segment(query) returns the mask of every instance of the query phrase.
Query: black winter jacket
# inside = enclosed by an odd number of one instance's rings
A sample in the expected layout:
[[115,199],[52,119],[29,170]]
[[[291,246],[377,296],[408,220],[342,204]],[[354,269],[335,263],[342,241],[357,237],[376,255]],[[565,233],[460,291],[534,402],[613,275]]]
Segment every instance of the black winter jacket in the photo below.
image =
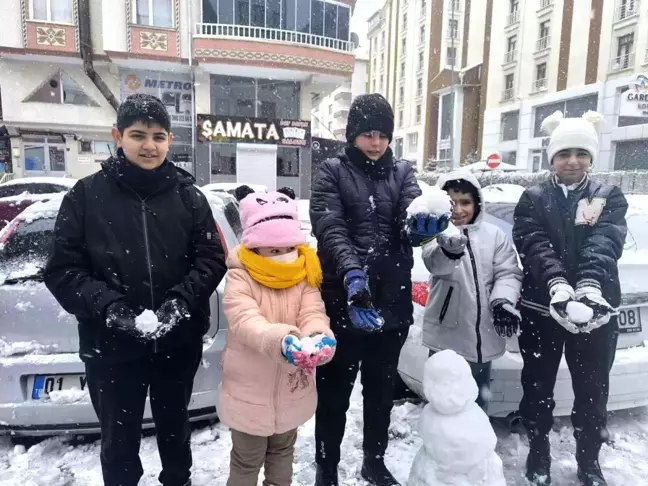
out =
[[618,187],[593,181],[588,178],[577,188],[569,192],[567,197],[554,179],[526,190],[517,204],[514,215],[513,238],[524,268],[522,305],[542,312],[548,312],[550,286],[556,282],[565,281],[575,288],[579,283],[601,287],[603,297],[613,306],[619,306],[621,296],[618,272],[618,261],[622,254],[627,230],[625,216],[628,205],[623,193]]
[[386,169],[382,175],[365,170],[361,164],[351,161],[346,154],[325,161],[318,170],[313,183],[310,207],[310,215],[314,234],[318,241],[318,251],[324,274],[322,294],[333,329],[351,328],[347,310],[347,295],[343,282],[345,274],[352,269],[364,270],[368,275],[374,305],[385,320],[385,329],[406,327],[412,324],[411,270],[413,265],[413,252],[405,232],[406,209],[413,200],[421,194],[413,169],[408,163],[394,160],[388,150]]
[[[206,198],[194,185],[193,177],[166,161],[165,177],[149,189],[151,195],[143,198],[126,183],[119,167],[127,162],[112,157],[102,164],[102,170],[79,181],[64,198],[56,221],[54,249],[45,271],[45,283],[62,307],[77,318],[79,324],[80,356],[85,361],[126,362],[161,351],[200,340],[209,327],[209,298],[226,272],[224,253],[210,207]],[[115,301],[123,300],[137,313],[147,309],[157,310],[164,301],[172,296],[186,300],[192,317],[181,322],[162,338],[156,341],[141,341],[107,328],[105,321],[106,308]]]

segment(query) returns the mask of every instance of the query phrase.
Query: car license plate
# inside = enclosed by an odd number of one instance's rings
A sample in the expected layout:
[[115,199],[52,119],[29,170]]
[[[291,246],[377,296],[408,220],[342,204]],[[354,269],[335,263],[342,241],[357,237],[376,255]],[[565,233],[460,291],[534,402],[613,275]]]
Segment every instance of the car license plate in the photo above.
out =
[[642,331],[641,316],[641,308],[636,307],[634,308],[627,308],[619,309],[619,313],[618,318],[619,329],[621,333],[638,333]]
[[83,391],[86,387],[86,376],[81,374],[70,374],[68,375],[37,375],[33,377],[32,395],[32,399],[36,400],[48,398],[50,392],[68,390],[75,388],[79,389]]

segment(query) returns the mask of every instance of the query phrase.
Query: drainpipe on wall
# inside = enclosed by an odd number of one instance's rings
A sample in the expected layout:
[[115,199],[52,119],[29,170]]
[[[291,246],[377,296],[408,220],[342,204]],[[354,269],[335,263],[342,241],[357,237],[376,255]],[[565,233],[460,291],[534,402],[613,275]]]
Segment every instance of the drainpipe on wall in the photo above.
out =
[[189,54],[188,59],[191,77],[192,95],[191,111],[192,123],[191,129],[192,147],[192,160],[193,174],[197,179],[197,165],[196,142],[196,127],[197,123],[196,112],[196,108],[197,102],[195,81],[196,83],[195,68],[193,61],[193,54],[194,26],[192,4],[190,0],[188,3],[187,9],[189,44]]
[[91,34],[89,0],[78,0],[78,18],[79,40],[79,46],[85,72],[111,106],[117,111],[119,107],[120,103],[100,76],[95,70],[93,64],[93,50]]

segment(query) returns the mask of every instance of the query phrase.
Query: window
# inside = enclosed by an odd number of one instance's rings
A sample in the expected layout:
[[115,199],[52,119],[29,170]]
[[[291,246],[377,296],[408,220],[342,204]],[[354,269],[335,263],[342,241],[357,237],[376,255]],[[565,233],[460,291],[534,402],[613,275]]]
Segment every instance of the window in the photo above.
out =
[[598,102],[598,94],[592,94],[587,96],[565,100],[558,102],[535,107],[534,130],[534,137],[542,137],[546,135],[541,131],[540,127],[544,119],[556,111],[561,111],[565,117],[580,117],[589,110],[596,111]]
[[509,37],[507,41],[507,52],[510,53],[516,51],[517,37],[518,36],[514,35],[510,37]]
[[513,14],[517,13],[519,9],[519,0],[511,0],[510,5],[510,13]]
[[399,89],[399,96],[398,100],[399,104],[405,103],[404,102],[404,86],[400,86]]
[[310,2],[302,0],[295,0],[296,8],[296,31],[310,34],[311,6]]
[[300,173],[299,168],[299,149],[291,147],[277,147],[277,177],[298,177]]
[[173,25],[172,0],[136,0],[136,13],[135,23],[139,25],[145,25],[171,28]]
[[514,75],[513,73],[505,75],[504,85],[504,89],[502,97],[502,100],[505,101],[511,100],[513,98],[514,90]]
[[385,46],[385,44],[386,38],[384,30],[381,35],[381,47],[384,48]]
[[425,17],[426,15],[427,9],[426,0],[421,0],[420,16]]
[[422,114],[422,108],[421,104],[417,104],[416,107],[416,115],[415,119],[416,123],[420,123],[421,122]]
[[330,104],[328,108],[328,114],[331,115],[333,114],[333,104]]
[[385,53],[383,52],[381,52],[381,56],[380,58],[381,62],[381,66],[384,70],[385,64]]
[[512,74],[507,74],[505,77],[505,89],[510,90],[514,88],[514,75]]
[[[282,0],[281,13],[281,28],[287,30],[292,31],[296,30],[296,4],[297,0]],[[225,3],[229,4],[229,2],[219,2],[219,6]]]
[[404,68],[406,67],[405,62],[401,62],[400,67],[400,78],[402,79],[404,78],[406,69]]
[[36,102],[60,104],[68,104],[98,107],[100,105],[86,94],[82,89],[69,75],[62,71],[59,71],[50,78],[28,97],[23,102]]
[[539,39],[544,39],[550,36],[550,22],[548,19],[547,21],[541,22],[539,28]]
[[459,35],[458,33],[459,31],[459,24],[458,20],[454,19],[450,19],[449,21],[449,25],[448,29],[449,33],[449,38],[452,39],[458,39]]
[[546,88],[547,82],[547,63],[541,63],[536,66],[536,70],[534,88],[535,91],[541,90]]
[[218,144],[212,144],[210,152],[211,158],[211,174],[216,175],[236,175],[236,144],[228,143],[220,143]]
[[43,173],[63,173],[66,169],[66,149],[61,137],[47,137],[38,139],[39,140],[24,138],[24,149],[25,171]]
[[507,152],[503,152],[502,155],[502,162],[508,164],[515,166],[516,164],[517,156],[517,152],[515,151],[511,151]]
[[447,50],[447,65],[454,67],[456,63],[456,47],[448,47]]
[[442,96],[441,99],[441,140],[446,140],[450,139],[453,124],[454,98],[454,94],[450,93]]
[[266,0],[265,23],[268,28],[272,28],[279,29],[281,26],[281,0]]
[[424,52],[419,52],[418,57],[418,65],[417,70],[420,72],[424,70],[424,60],[425,62]]
[[403,157],[403,139],[401,138],[395,138],[395,143],[394,141],[395,147],[394,152],[395,158],[400,159]]
[[80,153],[105,154],[112,154],[116,152],[114,142],[110,141],[97,141],[85,140],[80,142]]
[[510,112],[502,113],[501,118],[501,127],[502,141],[510,141],[517,140],[518,135],[519,123],[519,111],[514,111]]
[[615,61],[615,68],[620,69],[629,69],[631,62],[631,55],[633,54],[634,46],[634,33],[629,34],[618,37],[617,52],[617,58]]
[[407,22],[408,18],[407,17],[407,13],[403,13],[402,18],[402,30],[405,32],[407,29]]
[[423,86],[423,81],[422,77],[419,77],[417,80],[417,85],[416,96],[418,97],[422,96]]
[[403,111],[402,109],[398,111],[398,124],[399,128],[402,128],[403,124]]
[[424,24],[420,26],[419,37],[419,44],[423,44],[425,43],[426,33],[425,25]]
[[58,23],[74,23],[73,0],[32,0],[30,3],[30,18],[33,20],[38,20]]
[[409,134],[408,135],[408,152],[413,152],[417,150],[418,146],[418,133],[411,133]]
[[[315,35],[323,36],[324,22],[324,3],[320,1],[316,0],[311,0],[310,13],[310,32]],[[301,0],[301,2],[307,3],[308,1]]]
[[615,153],[614,170],[646,170],[645,154],[648,152],[648,140],[631,140],[633,141],[616,142],[615,147]]
[[379,91],[382,91],[384,86],[384,75],[381,74],[380,76],[379,87]]
[[401,42],[401,56],[405,57],[406,55],[406,51],[407,45],[406,38],[403,38]]

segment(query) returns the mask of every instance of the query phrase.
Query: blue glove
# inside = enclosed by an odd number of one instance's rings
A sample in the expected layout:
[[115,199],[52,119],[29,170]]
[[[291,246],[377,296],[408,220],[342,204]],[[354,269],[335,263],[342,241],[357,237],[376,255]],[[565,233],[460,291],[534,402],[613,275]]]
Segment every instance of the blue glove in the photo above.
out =
[[285,356],[289,363],[296,366],[295,356],[294,353],[298,353],[302,351],[302,347],[299,339],[295,336],[291,335],[286,335],[282,340],[281,346],[282,350],[282,354]]
[[337,343],[336,339],[330,337],[325,335],[321,335],[321,340],[318,336],[318,338],[313,338],[314,343],[316,348],[320,350],[327,346],[334,348],[336,347]]
[[449,227],[450,215],[446,214],[439,216],[430,214],[418,213],[407,218],[407,231],[410,241],[413,246],[421,246],[434,239],[439,234]]
[[370,331],[378,330],[383,326],[384,321],[375,310],[371,299],[371,295],[366,274],[359,270],[350,270],[345,276],[344,282],[348,293],[348,313],[353,326],[359,329]]

